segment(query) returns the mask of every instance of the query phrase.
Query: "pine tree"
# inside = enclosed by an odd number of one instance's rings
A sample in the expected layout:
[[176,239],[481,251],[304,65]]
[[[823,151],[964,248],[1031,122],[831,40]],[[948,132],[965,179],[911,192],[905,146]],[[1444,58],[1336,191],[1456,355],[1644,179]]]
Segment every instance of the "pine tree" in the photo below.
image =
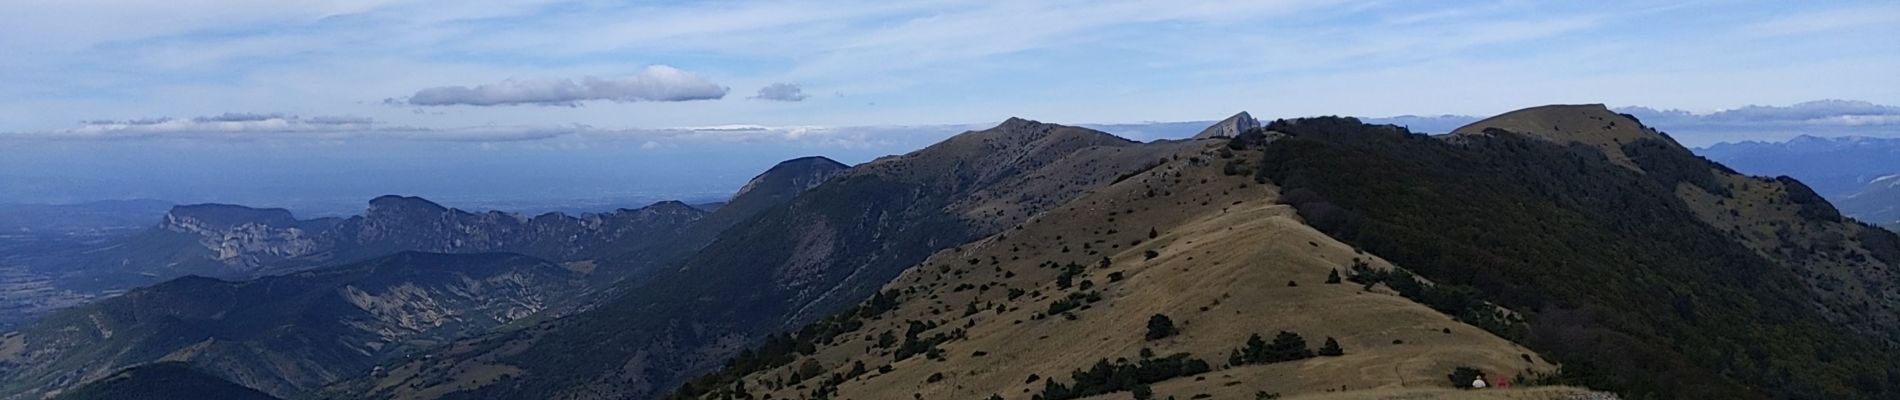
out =
[[1282,331],[1276,337],[1272,343],[1267,346],[1266,355],[1263,361],[1268,363],[1298,360],[1312,357],[1314,353],[1307,347],[1305,339],[1296,333]]
[[1342,278],[1337,269],[1334,269],[1330,271],[1328,276],[1325,282],[1327,284],[1338,284],[1342,282]]
[[1327,337],[1323,345],[1318,351],[1318,355],[1331,357],[1343,355],[1343,350],[1337,341],[1332,337]]
[[1257,334],[1252,334],[1242,348],[1236,350],[1230,355],[1229,362],[1229,366],[1238,366],[1258,363],[1263,359],[1266,352],[1266,342]]

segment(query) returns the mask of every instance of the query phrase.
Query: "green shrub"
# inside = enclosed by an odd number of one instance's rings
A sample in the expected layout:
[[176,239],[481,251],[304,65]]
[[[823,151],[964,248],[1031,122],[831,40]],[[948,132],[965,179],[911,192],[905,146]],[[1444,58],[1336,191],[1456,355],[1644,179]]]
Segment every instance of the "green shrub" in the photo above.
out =
[[1156,340],[1170,337],[1178,333],[1172,320],[1168,317],[1162,314],[1155,314],[1147,321],[1147,332],[1145,336],[1146,340]]

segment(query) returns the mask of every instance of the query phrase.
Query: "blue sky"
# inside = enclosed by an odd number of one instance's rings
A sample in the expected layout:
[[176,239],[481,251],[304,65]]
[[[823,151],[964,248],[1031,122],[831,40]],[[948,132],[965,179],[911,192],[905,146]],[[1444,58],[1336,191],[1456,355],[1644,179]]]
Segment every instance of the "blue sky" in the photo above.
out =
[[[1702,111],[1833,98],[1900,104],[1900,3],[1886,2],[1451,2],[1354,1],[744,2],[460,1],[369,0],[264,2],[80,0],[0,4],[0,112],[0,132],[71,129],[81,121],[258,113],[369,118],[380,124],[430,128],[583,124],[596,127],[643,128],[738,124],[832,126],[985,122],[1016,115],[1055,121],[1106,123],[1211,119],[1242,108],[1268,116],[1312,115],[1489,114],[1544,103],[1593,102]],[[489,106],[412,104],[411,97],[430,88],[496,89],[509,80],[548,83],[638,79],[657,67],[692,76],[691,82],[646,79],[653,85],[727,88],[727,93]],[[774,84],[797,85],[802,102],[757,99],[758,90]]]
[[[909,150],[958,131],[1017,116],[1053,122],[1098,124],[1215,120],[1242,109],[1264,118],[1322,115],[1485,115],[1548,103],[1595,103],[1687,111],[1677,131],[1751,105],[1771,106],[1766,114],[1801,117],[1764,134],[1732,119],[1683,140],[1695,146],[1728,139],[1785,138],[1798,133],[1900,135],[1900,99],[1900,4],[1887,1],[1788,2],[1294,1],[980,1],[690,2],[427,0],[240,1],[236,0],[0,2],[0,151],[14,155],[0,165],[15,182],[111,181],[139,174],[140,163],[204,159],[183,169],[215,169],[230,165],[358,163],[381,166],[371,175],[533,170],[598,177],[565,169],[606,167],[493,160],[634,159],[654,168],[696,160],[734,176],[729,186],[778,159],[821,153],[852,162]],[[239,181],[153,196],[247,200],[220,193],[254,185]],[[294,181],[314,167],[286,167],[270,181]],[[393,184],[337,191],[340,196],[410,188]],[[45,186],[41,198],[82,198],[58,195],[64,186]],[[279,158],[238,158],[230,153],[279,154]],[[1805,103],[1826,98],[1865,102]]]

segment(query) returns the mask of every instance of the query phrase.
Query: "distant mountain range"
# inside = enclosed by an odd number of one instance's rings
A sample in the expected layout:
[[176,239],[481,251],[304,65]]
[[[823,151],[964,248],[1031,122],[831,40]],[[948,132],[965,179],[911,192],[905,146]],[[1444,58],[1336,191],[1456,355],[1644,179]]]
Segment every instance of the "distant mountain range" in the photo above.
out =
[[[1015,118],[913,151],[849,167],[820,157],[789,160],[765,172],[713,211],[674,202],[592,216],[468,213],[412,197],[378,197],[361,217],[299,220],[285,211],[220,205],[180,206],[153,229],[89,252],[96,276],[228,275],[232,280],[182,277],[56,313],[0,338],[0,400],[161,387],[166,375],[207,390],[230,390],[221,380],[283,398],[390,399],[689,399],[965,398],[1061,400],[1087,398],[1471,398],[1454,386],[1509,381],[1536,388],[1487,390],[1503,398],[1591,398],[1606,390],[1631,398],[1893,398],[1900,394],[1900,369],[1900,235],[1848,219],[1819,191],[1794,178],[1734,169],[1698,154],[1632,115],[1594,104],[1533,107],[1470,122],[1435,135],[1338,116],[1257,122],[1246,112],[1197,130],[1199,138],[1137,142],[1092,129]],[[140,378],[141,365],[161,366],[159,378]],[[1885,193],[1878,184],[1855,193]]]
[[371,200],[364,214],[345,218],[296,219],[288,210],[217,204],[178,205],[127,232],[81,240],[32,236],[21,241],[0,242],[0,310],[10,311],[0,318],[0,327],[16,324],[72,302],[189,275],[231,279],[246,279],[360,261],[405,251],[453,253],[512,252],[555,261],[593,261],[598,267],[593,288],[610,288],[613,281],[639,275],[659,263],[691,253],[725,227],[779,203],[846,166],[820,157],[790,161],[764,174],[714,212],[670,200],[639,208],[573,216],[553,212],[534,216],[494,211],[477,213],[448,208],[422,198],[386,195]]
[[[414,197],[385,196],[372,200],[365,215],[346,219],[296,220],[288,211],[213,204],[174,207],[157,227],[101,248],[141,275],[212,273],[243,280],[229,281],[193,276],[175,279],[54,314],[0,340],[0,398],[27,398],[107,377],[120,369],[156,361],[183,361],[195,368],[284,398],[311,393],[324,384],[353,377],[373,363],[453,339],[489,332],[528,317],[551,319],[588,306],[620,280],[691,253],[727,227],[780,204],[847,167],[822,157],[788,161],[762,174],[715,211],[703,211],[672,201],[639,209],[572,217],[553,213],[530,218],[496,212],[477,214],[451,209]],[[126,273],[119,269],[96,274]]]
[[516,255],[495,253],[454,255],[408,252],[344,266],[238,282],[192,277],[177,279],[57,313],[12,337],[24,346],[23,353],[10,361],[20,368],[7,368],[6,393],[45,393],[70,384],[102,379],[118,370],[153,361],[181,361],[243,385],[286,397],[341,379],[357,376],[375,361],[420,346],[484,332],[550,308],[585,286],[583,269]]
[[1894,209],[1900,203],[1900,190],[1893,190],[1893,180],[1884,178],[1900,174],[1900,139],[1863,137],[1845,137],[1829,138],[1802,136],[1785,142],[1767,142],[1753,141],[1718,144],[1696,150],[1699,154],[1749,174],[1774,176],[1781,175],[1791,176],[1811,185],[1819,193],[1835,202],[1845,214],[1873,223],[1890,225],[1900,222],[1900,212]]
[[1872,180],[1860,190],[1842,198],[1837,202],[1844,211],[1862,220],[1891,227],[1900,226],[1900,174],[1882,176]]

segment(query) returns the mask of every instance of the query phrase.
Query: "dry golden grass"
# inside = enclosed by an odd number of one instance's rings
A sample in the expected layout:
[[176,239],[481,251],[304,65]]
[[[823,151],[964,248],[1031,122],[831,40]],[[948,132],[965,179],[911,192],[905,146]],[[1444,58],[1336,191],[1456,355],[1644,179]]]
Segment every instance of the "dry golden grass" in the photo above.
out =
[[1463,390],[1440,388],[1379,389],[1375,390],[1317,394],[1287,397],[1288,400],[1578,400],[1607,398],[1602,394],[1582,389],[1567,387],[1533,387],[1523,388],[1472,390]]
[[[1309,394],[1338,389],[1449,387],[1445,376],[1456,366],[1474,366],[1493,373],[1544,372],[1555,368],[1526,349],[1383,290],[1367,291],[1355,284],[1323,284],[1330,270],[1344,268],[1357,257],[1381,268],[1388,264],[1333,240],[1300,222],[1291,208],[1275,203],[1275,188],[1254,183],[1249,175],[1223,176],[1219,142],[1208,141],[1186,149],[1153,170],[1087,194],[1003,234],[940,253],[906,273],[886,288],[913,291],[899,308],[811,356],[829,373],[843,373],[858,361],[874,372],[839,385],[839,399],[975,399],[995,395],[1024,400],[1044,386],[1029,376],[1052,377],[1067,385],[1070,373],[1104,359],[1135,358],[1144,347],[1162,355],[1186,351],[1217,366],[1214,372],[1155,384],[1157,396],[1184,398],[1203,392]],[[1347,355],[1260,366],[1225,367],[1227,355],[1254,333],[1270,338],[1280,330],[1301,333],[1315,349],[1328,337],[1338,338]],[[890,350],[872,348],[878,334],[889,330],[901,337],[908,320],[933,321],[941,325],[930,334],[964,328],[968,337],[942,344],[946,361],[932,361],[920,355],[892,364]],[[1074,321],[1060,316],[1037,318],[1051,302],[1080,288],[1058,289],[1054,283],[1061,269],[1039,266],[1048,261],[1089,266],[1075,282],[1089,281],[1104,299],[1074,313]],[[1146,321],[1154,314],[1169,315],[1181,334],[1153,342],[1144,340]],[[756,396],[772,381],[785,379],[801,361],[747,378]],[[815,379],[772,392],[773,398],[798,398],[819,381]],[[1039,294],[1006,301],[1009,288]],[[963,310],[974,302],[982,311],[966,317]],[[1243,152],[1231,160],[1256,160],[1260,156]],[[1107,275],[1119,272],[1126,278],[1112,283]],[[1113,260],[1105,269],[1096,265],[1104,256]],[[895,370],[881,374],[874,371],[887,363]],[[1151,261],[1142,254],[1148,250],[1159,254]]]
[[1641,170],[1623,151],[1622,145],[1646,138],[1661,138],[1638,123],[1616,114],[1601,104],[1584,104],[1580,105],[1550,105],[1523,109],[1484,119],[1454,130],[1454,134],[1467,135],[1482,134],[1486,128],[1496,128],[1562,143],[1579,143],[1595,147],[1607,155],[1612,163],[1633,169]]

